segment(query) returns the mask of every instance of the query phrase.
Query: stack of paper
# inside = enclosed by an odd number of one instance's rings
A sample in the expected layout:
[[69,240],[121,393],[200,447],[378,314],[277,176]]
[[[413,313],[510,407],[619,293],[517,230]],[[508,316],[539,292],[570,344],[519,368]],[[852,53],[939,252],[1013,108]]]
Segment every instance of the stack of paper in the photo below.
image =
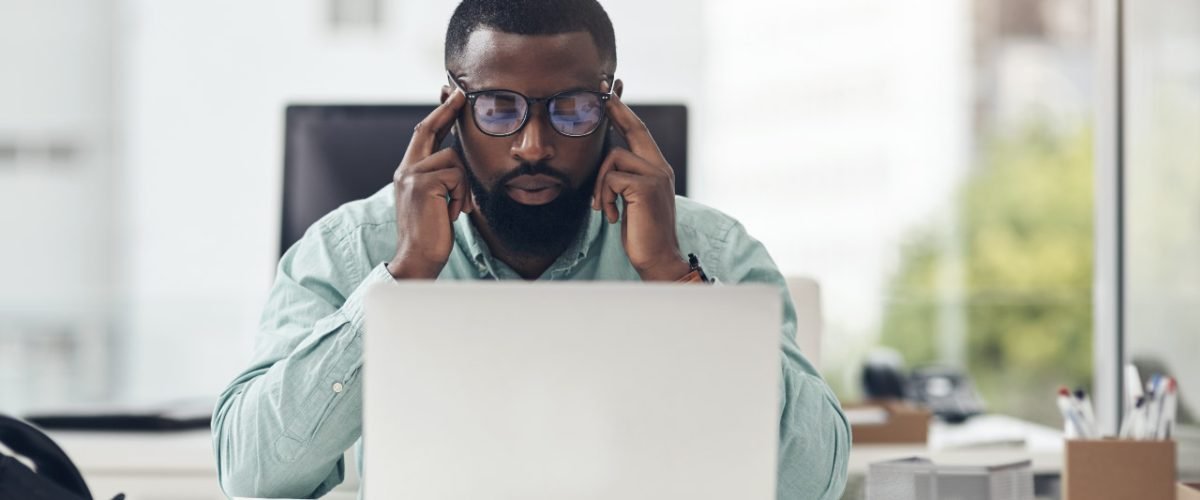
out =
[[980,465],[937,465],[927,459],[914,457],[874,463],[869,466],[867,481],[867,500],[946,500],[969,499],[992,500],[1034,500],[1034,493],[1031,461],[1027,460],[1015,462]]

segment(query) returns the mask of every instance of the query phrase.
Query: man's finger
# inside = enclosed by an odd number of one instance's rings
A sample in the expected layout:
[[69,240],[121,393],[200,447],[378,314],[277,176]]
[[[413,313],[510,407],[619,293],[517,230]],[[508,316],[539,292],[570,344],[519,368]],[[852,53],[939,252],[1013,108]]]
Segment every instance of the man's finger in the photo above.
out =
[[645,170],[642,166],[632,167],[630,166],[635,163],[644,163],[639,158],[628,150],[620,147],[613,147],[598,169],[593,195],[593,209],[600,210],[604,205],[600,203],[604,184],[604,179],[609,172],[619,170]]
[[601,210],[604,206],[602,202],[602,192],[605,188],[604,179],[607,173],[613,169],[616,160],[615,155],[616,151],[621,148],[614,147],[610,153],[606,156],[598,170],[592,197],[592,208],[595,210]]
[[467,188],[465,180],[459,182],[451,192],[451,201],[448,208],[451,221],[456,221],[460,214],[465,213],[470,213],[469,204],[469,191]]
[[451,193],[452,201],[458,202],[456,206],[451,208],[452,220],[456,220],[460,213],[465,213],[470,214],[473,210],[472,194],[470,190],[465,168],[460,166],[462,169],[457,186]]
[[618,194],[628,203],[629,197],[629,193],[637,186],[645,181],[645,177],[629,173],[617,171],[610,171],[606,177],[605,185],[603,195],[604,210],[606,217],[610,222],[616,222],[620,217],[620,212],[617,205]]
[[614,147],[598,169],[596,185],[593,195],[593,209],[599,210],[602,206],[599,202],[604,179],[610,172],[624,172],[637,175],[652,176],[663,176],[674,185],[674,175],[668,166],[665,170],[650,163],[644,159],[623,148]]
[[423,173],[458,167],[462,167],[462,162],[457,153],[453,148],[446,148],[432,154],[425,158],[414,163],[409,164],[406,168],[413,173]]
[[443,138],[450,129],[466,101],[466,97],[460,89],[455,89],[447,99],[419,123],[415,128],[405,156],[410,161],[419,160],[433,153],[437,145],[439,137]]
[[451,221],[452,222],[456,221],[458,217],[462,212],[463,199],[455,197],[451,194],[451,198],[448,204],[448,214]]
[[437,195],[447,202],[448,215],[451,221],[456,220],[460,213],[464,212],[469,194],[464,170],[449,168],[426,174],[435,176],[436,180],[440,185]]
[[610,223],[616,223],[620,216],[620,212],[617,205],[618,196],[623,195],[630,184],[625,181],[629,178],[637,178],[638,174],[627,172],[628,165],[644,163],[644,161],[629,151],[622,148],[614,148],[599,168],[593,200],[594,209],[602,210],[605,217]]
[[606,109],[609,116],[619,132],[625,139],[633,153],[642,158],[665,161],[658,146],[644,123],[620,98],[617,94],[613,92],[612,97],[608,100]]
[[617,201],[618,197],[621,193],[613,189],[608,183],[608,176],[606,176],[606,180],[601,189],[600,205],[606,220],[611,224],[617,222],[620,216],[620,212],[617,206]]
[[672,174],[668,165],[666,168],[655,165],[643,158],[633,153],[629,150],[619,147],[614,147],[609,154],[615,158],[612,168],[617,171],[626,172],[641,175],[667,175]]

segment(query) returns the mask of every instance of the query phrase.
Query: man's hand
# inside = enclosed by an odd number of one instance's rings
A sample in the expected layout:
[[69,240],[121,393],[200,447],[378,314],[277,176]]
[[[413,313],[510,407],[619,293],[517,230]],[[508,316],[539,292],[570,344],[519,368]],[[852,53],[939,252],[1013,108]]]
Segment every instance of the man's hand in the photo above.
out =
[[387,265],[388,270],[395,279],[435,279],[448,260],[453,244],[453,229],[451,223],[462,213],[470,213],[474,208],[463,163],[452,147],[435,153],[435,149],[450,130],[466,99],[461,90],[455,90],[450,97],[417,125],[403,159],[393,176],[398,234],[396,255]]
[[644,281],[674,281],[689,273],[689,264],[682,257],[677,240],[674,195],[675,178],[672,167],[668,164],[644,123],[614,93],[607,103],[607,115],[629,145],[631,149],[613,148],[599,169],[593,200],[593,209],[602,210],[610,224],[621,218],[617,205],[618,195],[625,200],[624,217],[621,221],[622,242],[632,265]]

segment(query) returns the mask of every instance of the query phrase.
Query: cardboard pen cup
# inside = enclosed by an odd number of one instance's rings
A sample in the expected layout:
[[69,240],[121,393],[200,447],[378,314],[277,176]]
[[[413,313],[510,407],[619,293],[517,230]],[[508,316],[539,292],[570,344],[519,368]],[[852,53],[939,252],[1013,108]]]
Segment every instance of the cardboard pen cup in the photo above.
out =
[[1068,440],[1065,444],[1064,464],[1062,482],[1064,500],[1119,499],[1156,500],[1176,500],[1176,449],[1174,441],[1162,440],[1129,440],[1103,439],[1099,440]]
[[929,428],[929,424],[932,414],[929,410],[906,403],[897,401],[872,401],[868,403],[844,405],[845,409],[874,408],[880,408],[887,412],[886,422],[873,424],[852,424],[852,443],[857,444],[926,444]]

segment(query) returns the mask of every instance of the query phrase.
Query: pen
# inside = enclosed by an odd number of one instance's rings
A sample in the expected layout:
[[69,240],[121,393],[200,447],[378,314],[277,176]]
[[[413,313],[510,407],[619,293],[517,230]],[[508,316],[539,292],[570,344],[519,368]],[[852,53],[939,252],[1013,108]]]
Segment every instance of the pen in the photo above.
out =
[[1155,438],[1160,439],[1171,439],[1173,435],[1176,418],[1177,406],[1177,384],[1175,379],[1168,377],[1165,386],[1161,410],[1160,421]]
[[1058,392],[1057,403],[1064,420],[1065,427],[1064,431],[1067,439],[1083,438],[1087,438],[1086,430],[1078,411],[1073,405],[1069,390],[1065,387],[1061,387]]
[[1143,409],[1144,415],[1140,432],[1136,437],[1139,439],[1149,439],[1157,435],[1163,394],[1163,377],[1158,374],[1154,374],[1147,386],[1146,401]]
[[1079,408],[1084,422],[1087,428],[1086,434],[1092,438],[1098,438],[1098,434],[1094,411],[1090,400],[1083,388],[1077,388],[1074,394],[1077,407]]
[[1141,413],[1141,409],[1145,401],[1143,396],[1138,396],[1130,411],[1127,412],[1122,422],[1119,432],[1120,439],[1129,439],[1135,437],[1137,430],[1139,417]]
[[1136,400],[1143,395],[1140,375],[1136,366],[1131,363],[1126,365],[1124,372],[1125,400],[1125,408],[1126,414],[1131,414],[1136,406]]

